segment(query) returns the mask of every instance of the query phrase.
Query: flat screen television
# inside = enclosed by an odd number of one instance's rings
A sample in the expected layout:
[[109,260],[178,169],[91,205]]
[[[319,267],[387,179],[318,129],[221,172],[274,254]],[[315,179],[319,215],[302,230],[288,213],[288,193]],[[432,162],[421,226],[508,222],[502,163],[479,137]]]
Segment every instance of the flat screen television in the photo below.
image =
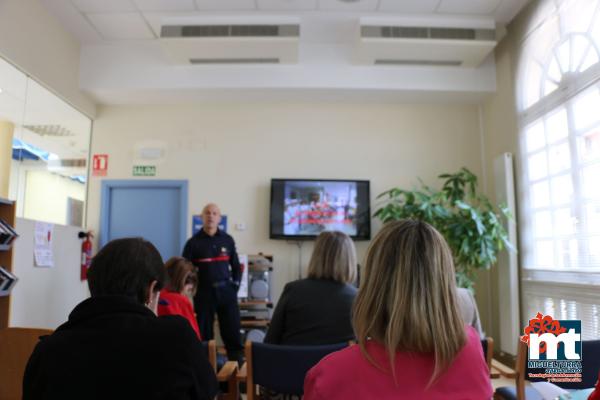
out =
[[369,240],[371,231],[370,222],[370,198],[369,181],[363,180],[272,179],[271,184],[270,227],[270,239],[305,240],[313,239],[323,231],[335,230],[344,232],[356,240]]

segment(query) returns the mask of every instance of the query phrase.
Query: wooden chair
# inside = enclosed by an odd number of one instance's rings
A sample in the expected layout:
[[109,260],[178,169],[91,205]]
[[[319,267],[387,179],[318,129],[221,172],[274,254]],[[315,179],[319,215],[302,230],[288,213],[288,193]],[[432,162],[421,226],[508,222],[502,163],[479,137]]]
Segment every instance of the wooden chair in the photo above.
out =
[[223,382],[227,383],[227,393],[220,393],[218,397],[221,400],[238,400],[239,396],[239,391],[237,382],[238,366],[237,362],[231,361],[227,361],[218,371],[217,360],[217,352],[215,339],[207,342],[201,342],[207,354],[208,359],[216,374],[219,383]]
[[40,337],[52,334],[52,330],[45,329],[25,328],[5,328],[0,330],[0,399],[7,400],[20,400],[22,397],[22,387],[23,377],[26,365]]
[[238,374],[238,380],[246,383],[246,400],[253,400],[257,399],[257,384],[281,394],[296,395],[303,395],[303,386],[306,373],[326,355],[347,347],[348,343],[318,346],[288,346],[267,344],[247,341],[245,345],[245,353],[246,361]]
[[[519,340],[517,356],[514,371],[505,371],[496,367],[504,377],[515,378],[515,386],[510,386],[497,388],[494,394],[494,399],[509,400],[533,400],[542,399],[538,392],[530,386],[526,384],[528,371],[527,366],[527,361],[528,349],[527,345]],[[598,377],[598,372],[600,369],[600,340],[593,340],[591,341],[582,341],[582,352],[583,362],[582,381],[574,383],[555,383],[559,386],[565,389],[571,389],[575,390],[589,388],[593,387]]]
[[494,340],[490,337],[485,338],[481,340],[484,356],[487,365],[490,372],[490,378],[494,379],[499,378],[500,374],[493,369],[492,362],[493,357],[494,353]]

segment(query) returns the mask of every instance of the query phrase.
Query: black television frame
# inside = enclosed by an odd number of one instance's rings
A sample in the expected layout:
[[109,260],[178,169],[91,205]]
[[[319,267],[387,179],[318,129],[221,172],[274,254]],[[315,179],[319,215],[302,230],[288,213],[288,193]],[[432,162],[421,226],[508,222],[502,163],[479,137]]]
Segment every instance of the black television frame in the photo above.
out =
[[368,216],[368,230],[367,235],[361,236],[353,235],[349,237],[356,241],[367,241],[371,239],[371,234],[372,230],[371,223],[371,213],[370,180],[352,179],[334,179],[294,178],[271,178],[270,194],[269,215],[269,238],[275,240],[304,241],[308,241],[315,240],[318,235],[295,235],[273,234],[273,229],[272,216],[274,196],[273,189],[273,181],[290,182],[353,182],[366,184],[366,192],[365,196],[368,200],[366,208],[366,212]]

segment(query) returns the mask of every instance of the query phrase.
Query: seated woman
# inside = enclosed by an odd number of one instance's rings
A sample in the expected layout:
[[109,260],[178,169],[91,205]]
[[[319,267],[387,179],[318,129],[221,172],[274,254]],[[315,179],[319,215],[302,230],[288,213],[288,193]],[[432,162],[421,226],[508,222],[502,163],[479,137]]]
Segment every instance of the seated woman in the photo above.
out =
[[477,306],[475,299],[471,291],[465,288],[457,288],[456,292],[459,311],[464,322],[468,325],[472,326],[477,332],[481,339],[485,338],[485,335],[482,329],[481,323]]
[[404,220],[386,224],[373,240],[367,253],[363,279],[356,300],[353,318],[358,344],[327,356],[308,372],[305,382],[305,400],[330,399],[446,399],[479,400],[492,398],[492,388],[479,337],[473,328],[465,325],[458,310],[452,256],[444,239],[434,228],[422,221]]
[[173,315],[180,315],[187,319],[201,341],[201,336],[191,300],[196,292],[197,286],[197,276],[193,264],[189,261],[182,257],[171,257],[165,264],[169,280],[165,288],[161,290],[158,305],[158,316]]
[[339,343],[353,339],[354,335],[351,323],[351,313],[352,303],[356,295],[356,288],[350,285],[356,275],[356,254],[353,242],[347,235],[341,232],[323,232],[317,237],[308,269],[308,278],[288,283],[285,287],[274,312],[269,329],[264,340],[266,343],[292,345],[315,345]]
[[218,391],[216,378],[198,339],[188,322],[177,316],[157,318],[156,309],[160,291],[166,279],[166,273],[160,254],[152,244],[140,238],[127,238],[112,241],[102,248],[93,259],[88,274],[88,281],[91,297],[77,305],[71,313],[67,322],[57,328],[55,332],[38,343],[27,364],[23,382],[23,399],[213,399]]

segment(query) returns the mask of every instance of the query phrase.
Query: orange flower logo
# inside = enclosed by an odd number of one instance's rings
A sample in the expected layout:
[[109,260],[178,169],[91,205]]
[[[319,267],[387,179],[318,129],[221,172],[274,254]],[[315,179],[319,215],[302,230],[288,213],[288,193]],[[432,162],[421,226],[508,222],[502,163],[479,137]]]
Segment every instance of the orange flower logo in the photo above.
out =
[[[559,321],[554,319],[550,316],[545,316],[538,312],[534,319],[529,320],[529,325],[524,328],[524,335],[519,339],[523,342],[530,346],[530,334],[536,334],[541,335],[545,333],[550,333],[557,336],[566,332],[566,328],[561,326]],[[541,354],[546,352],[546,342],[541,342],[539,352]]]

